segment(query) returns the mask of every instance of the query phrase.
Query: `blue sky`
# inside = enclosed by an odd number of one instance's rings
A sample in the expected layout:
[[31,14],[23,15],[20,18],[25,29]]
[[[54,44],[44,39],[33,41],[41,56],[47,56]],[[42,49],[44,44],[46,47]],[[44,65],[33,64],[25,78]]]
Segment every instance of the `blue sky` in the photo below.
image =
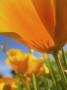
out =
[[[4,76],[11,77],[13,75],[9,72],[12,70],[6,63],[6,58],[7,58],[4,52],[2,51],[1,46],[3,46],[5,42],[7,42],[8,40],[9,44],[7,46],[7,50],[11,49],[9,48],[14,48],[19,49],[24,52],[27,53],[29,50],[27,47],[17,42],[13,42],[15,41],[11,38],[3,36],[0,36],[0,71]],[[36,52],[35,52],[32,54],[39,58],[40,57],[41,57],[40,53]]]

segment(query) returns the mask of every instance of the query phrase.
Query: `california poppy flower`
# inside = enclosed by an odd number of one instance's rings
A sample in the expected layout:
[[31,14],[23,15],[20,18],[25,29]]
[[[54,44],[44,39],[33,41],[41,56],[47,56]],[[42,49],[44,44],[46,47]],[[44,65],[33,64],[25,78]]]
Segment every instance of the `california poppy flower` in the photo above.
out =
[[14,78],[10,79],[12,78],[2,77],[4,78],[0,78],[0,90],[16,90],[17,86],[16,88],[15,82],[15,79]]
[[0,0],[0,34],[6,35],[12,37],[13,37],[17,40],[26,45],[30,48],[34,49],[41,52],[48,52],[53,50],[54,49],[58,49],[62,47],[67,41],[67,4],[66,0]]
[[[18,73],[29,76],[31,76],[33,72],[34,73],[37,75],[38,75],[44,72],[45,73],[49,73],[48,70],[49,69],[45,66],[47,65],[44,65],[44,61],[41,59],[42,60],[38,59],[32,55],[25,54],[27,55],[23,54],[20,50],[13,49],[9,49],[11,50],[7,51],[7,64],[10,65],[15,72]],[[20,56],[19,54],[20,52]]]
[[28,57],[23,53],[19,50],[14,49],[10,49],[7,53],[7,64],[9,64],[16,73],[25,73],[28,67]]

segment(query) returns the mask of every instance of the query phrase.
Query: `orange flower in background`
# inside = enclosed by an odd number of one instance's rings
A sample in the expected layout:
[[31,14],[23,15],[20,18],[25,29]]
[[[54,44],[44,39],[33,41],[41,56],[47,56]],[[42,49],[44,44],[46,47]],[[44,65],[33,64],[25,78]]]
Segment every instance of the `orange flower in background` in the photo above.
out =
[[[27,55],[23,54],[20,50],[13,49],[10,49],[7,53],[7,64],[9,64],[16,73],[21,73],[25,75],[32,75],[32,73],[35,73],[37,75],[43,72],[43,70],[46,74],[46,68],[45,68],[44,67],[44,61],[43,60],[39,60],[33,56],[31,55],[25,54]],[[45,66],[46,67],[46,64]],[[47,71],[48,71],[48,70],[47,69]]]
[[6,35],[12,37],[13,37],[17,40],[18,40],[22,43],[26,45],[30,48],[34,49],[41,52],[48,52],[54,49],[57,49],[63,46],[67,41],[67,5],[65,0],[55,0],[57,1],[53,0],[0,0],[0,34]]
[[7,53],[7,60],[8,58],[7,62],[13,69],[16,73],[25,73],[27,69],[28,65],[27,66],[28,61],[28,57],[23,53],[19,50],[14,49],[10,49]]
[[0,78],[0,90],[16,90],[17,86],[16,88],[15,82],[15,79],[13,77],[12,79],[10,78],[2,77],[4,78]]

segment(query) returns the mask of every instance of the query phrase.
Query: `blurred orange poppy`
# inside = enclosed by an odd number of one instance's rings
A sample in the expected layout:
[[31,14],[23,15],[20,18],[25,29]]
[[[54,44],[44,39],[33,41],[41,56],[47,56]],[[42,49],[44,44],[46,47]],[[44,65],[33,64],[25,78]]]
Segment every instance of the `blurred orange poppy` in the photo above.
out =
[[23,54],[20,50],[13,49],[10,49],[7,53],[7,57],[8,55],[7,60],[7,64],[9,64],[16,73],[19,73],[30,76],[33,74],[31,73],[35,73],[37,75],[41,74],[44,70],[45,73],[50,73],[48,72],[48,68],[47,68],[45,64],[44,66],[44,61],[43,60],[39,60],[33,56],[31,55],[25,54],[27,55]]
[[12,37],[13,37],[17,40],[18,40],[22,43],[26,45],[30,48],[34,49],[41,52],[48,52],[54,49],[58,49],[64,45],[67,41],[67,5],[65,0],[0,0],[0,34],[6,35]]
[[7,59],[7,64],[9,64],[16,73],[25,73],[28,67],[27,63],[28,65],[28,57],[23,53],[19,50],[14,49],[10,49],[7,53],[7,57],[8,61]]
[[12,78],[13,79],[4,77],[2,78],[0,78],[0,90],[16,90],[15,80],[16,79]]

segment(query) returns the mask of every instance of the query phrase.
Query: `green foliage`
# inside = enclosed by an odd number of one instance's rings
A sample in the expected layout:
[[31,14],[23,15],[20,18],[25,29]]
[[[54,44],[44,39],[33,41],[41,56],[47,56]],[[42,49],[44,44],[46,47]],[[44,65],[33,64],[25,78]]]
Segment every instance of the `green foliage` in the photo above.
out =
[[0,78],[4,77],[3,76],[1,72],[0,74]]

